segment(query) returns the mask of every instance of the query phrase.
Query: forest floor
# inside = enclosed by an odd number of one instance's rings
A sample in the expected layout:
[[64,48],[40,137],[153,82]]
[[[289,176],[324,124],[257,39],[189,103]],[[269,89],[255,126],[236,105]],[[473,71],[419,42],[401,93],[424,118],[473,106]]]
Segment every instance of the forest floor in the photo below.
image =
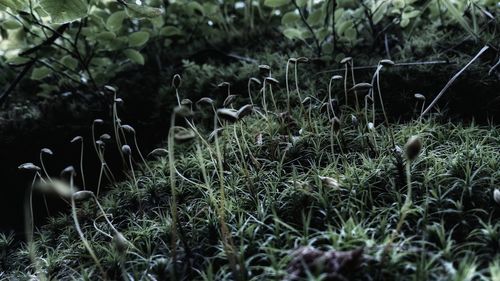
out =
[[[321,101],[325,98],[310,90],[291,91],[291,114],[281,113],[287,108],[287,90],[273,91],[267,87],[265,103],[261,92],[253,91],[254,110],[243,109],[237,117],[231,107],[241,108],[245,103],[231,103],[214,115],[210,104],[199,103],[194,117],[178,111],[175,124],[189,129],[174,129],[166,147],[152,153],[160,159],[133,167],[129,180],[112,185],[97,197],[109,221],[105,220],[96,201],[77,202],[74,209],[85,238],[95,256],[95,260],[81,241],[71,214],[62,214],[54,217],[36,233],[33,245],[34,261],[30,261],[28,247],[10,251],[6,236],[2,238],[2,278],[24,280],[35,274],[60,280],[83,279],[149,279],[154,280],[183,279],[217,280],[224,279],[257,280],[276,279],[297,280],[314,277],[323,280],[493,280],[500,275],[500,261],[497,254],[500,231],[499,208],[492,195],[500,182],[500,163],[498,159],[500,131],[496,125],[478,125],[473,122],[451,123],[439,114],[417,119],[420,104],[416,100],[413,120],[385,123],[380,100],[376,98],[375,107],[334,105],[334,113]],[[130,143],[135,160],[140,163],[136,147]],[[332,94],[341,98],[346,94],[340,91]],[[301,104],[299,96],[310,98]],[[419,139],[407,142],[414,135]],[[215,122],[217,129],[207,125]]]
[[[500,247],[500,192],[494,193],[500,184],[500,130],[498,126],[498,78],[488,75],[488,58],[474,64],[461,76],[429,114],[419,117],[422,108],[430,103],[449,80],[480,48],[455,60],[448,54],[416,59],[395,58],[396,66],[386,66],[374,77],[378,59],[367,55],[353,58],[356,65],[373,66],[355,71],[355,78],[339,64],[331,65],[313,60],[305,64],[291,64],[287,75],[286,63],[290,57],[300,57],[301,48],[275,53],[276,47],[264,47],[247,53],[238,48],[224,51],[221,58],[207,59],[207,55],[194,56],[154,75],[138,75],[117,80],[118,94],[125,102],[105,122],[107,130],[99,129],[94,138],[108,131],[119,144],[102,139],[108,157],[110,150],[118,153],[108,165],[124,165],[127,178],[123,181],[106,181],[118,171],[103,169],[100,190],[93,189],[96,198],[83,191],[70,210],[51,217],[35,231],[33,243],[16,243],[11,235],[0,235],[0,280],[27,280],[37,277],[42,280],[401,280],[500,280],[500,259],[497,253]],[[173,125],[165,144],[148,155],[140,145],[147,136],[124,127],[115,127],[116,119],[136,120],[145,113],[157,131],[169,132],[168,123]],[[181,68],[182,75],[177,93],[186,106],[172,114],[177,98],[170,79]],[[80,167],[76,165],[75,186],[84,189]],[[432,61],[436,64],[400,65],[409,61]],[[146,84],[154,94],[141,96]],[[94,147],[89,146],[84,155],[95,154]],[[329,80],[335,74],[346,76],[337,80]],[[141,106],[131,114],[129,110],[140,102]],[[35,194],[40,193],[40,185],[34,184]],[[75,187],[61,183],[62,190]],[[258,65],[270,65],[270,71]]]

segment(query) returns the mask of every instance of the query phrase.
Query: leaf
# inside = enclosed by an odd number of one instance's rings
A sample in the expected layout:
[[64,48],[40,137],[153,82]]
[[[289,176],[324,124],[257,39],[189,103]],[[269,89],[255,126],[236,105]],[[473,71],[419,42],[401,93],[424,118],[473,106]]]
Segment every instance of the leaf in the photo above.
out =
[[299,20],[300,22],[300,15],[299,15],[295,12],[292,11],[287,13],[282,17],[281,22],[283,25],[290,26],[296,24]]
[[147,32],[143,31],[137,31],[139,32],[135,32],[129,35],[129,46],[134,47],[138,47],[143,45],[149,40],[150,36],[151,35]]
[[287,38],[292,40],[295,39],[303,39],[302,33],[299,29],[293,28],[288,28],[284,30],[283,33]]
[[317,9],[311,13],[307,19],[307,22],[312,26],[320,24],[323,21],[324,17],[324,9]]
[[204,10],[203,6],[199,3],[195,1],[191,1],[188,3],[188,7],[192,9],[193,11],[197,11],[202,15],[204,15]]
[[181,35],[183,34],[181,30],[178,28],[174,26],[167,26],[163,28],[162,28],[160,32],[160,35],[167,37],[169,37],[177,35]]
[[144,57],[139,51],[132,49],[128,49],[123,51],[126,57],[132,61],[133,62],[142,65],[144,65],[145,61]]
[[410,21],[411,20],[407,17],[402,16],[402,18],[400,24],[401,27],[404,28],[409,25]]
[[109,16],[106,22],[106,26],[108,30],[116,32],[117,31],[122,27],[124,19],[128,17],[127,13],[124,11],[118,11],[116,12],[115,12]]
[[87,16],[87,6],[83,0],[40,0],[39,3],[43,10],[49,14],[52,20],[51,23],[66,23],[78,20]]
[[17,29],[21,27],[22,27],[22,25],[19,21],[15,20],[7,20],[3,22],[2,23],[2,27],[4,27],[6,29]]
[[298,6],[301,8],[305,7],[307,5],[307,1],[309,0],[298,0],[296,1]]
[[348,28],[352,28],[354,25],[353,21],[352,20],[348,20],[343,22],[342,22],[336,26],[337,32],[339,34],[343,34]]
[[395,7],[397,9],[403,9],[405,5],[405,1],[403,0],[394,0],[392,1],[393,7]]
[[264,3],[265,6],[273,8],[278,8],[286,5],[290,3],[290,0],[265,0]]
[[104,31],[97,34],[96,37],[97,40],[108,41],[112,40],[116,38],[116,34],[114,32],[108,31]]
[[353,42],[355,41],[357,37],[357,33],[356,29],[352,26],[345,30],[344,35],[349,41]]
[[463,12],[460,12],[454,5],[450,0],[445,0],[441,2],[446,6],[447,10],[451,13],[451,18],[459,23],[462,27],[464,29],[471,35],[475,35],[475,33],[468,22],[466,21],[464,15],[463,17]]
[[8,58],[6,58],[6,62],[10,64],[21,64],[26,63],[30,61],[30,58],[25,57],[21,57],[17,55],[13,56]]
[[42,67],[34,68],[31,75],[31,79],[34,80],[40,80],[50,75],[51,74],[51,70],[47,67],[43,66]]
[[376,25],[377,24],[383,20],[385,18],[383,17],[387,15],[387,9],[388,5],[390,2],[386,1],[388,2],[382,2],[376,9],[373,15],[373,21]]
[[70,69],[75,70],[77,68],[78,64],[78,60],[77,60],[69,55],[65,55],[61,60],[61,62],[62,64]]
[[13,11],[17,11],[24,10],[27,6],[28,1],[18,0],[0,0],[0,10],[6,10],[4,9],[9,8]]
[[164,9],[152,7],[139,5],[131,3],[127,3],[127,11],[132,11],[132,17],[134,13],[139,16],[146,17],[150,18],[160,16],[164,13]]
[[418,16],[420,13],[420,11],[416,10],[412,10],[414,11],[411,11],[403,13],[403,16],[405,16],[409,18],[413,18]]

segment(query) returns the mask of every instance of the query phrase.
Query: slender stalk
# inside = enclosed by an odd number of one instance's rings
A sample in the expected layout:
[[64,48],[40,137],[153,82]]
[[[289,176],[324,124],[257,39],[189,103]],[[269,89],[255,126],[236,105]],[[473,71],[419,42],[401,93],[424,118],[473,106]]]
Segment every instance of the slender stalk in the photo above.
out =
[[287,99],[287,112],[290,112],[291,108],[290,107],[290,97],[289,80],[289,65],[291,61],[294,61],[296,64],[296,60],[295,58],[292,58],[288,59],[286,66],[285,79],[286,83]]
[[120,124],[118,116],[117,107],[117,93],[115,89],[113,92],[113,101],[112,112],[113,130],[115,137],[116,144],[121,158],[123,166],[125,167],[126,165],[125,157],[121,149],[123,145],[121,139],[119,126]]
[[[353,85],[356,85],[354,71],[354,64],[352,59],[350,62],[349,61],[351,67],[351,71],[352,81]],[[354,93],[356,105],[355,108],[356,108],[356,112],[359,113],[359,104],[357,92],[358,91],[354,90]]]
[[269,90],[271,98],[271,100],[274,106],[276,112],[277,111],[278,111],[276,100],[275,100],[272,88],[272,87],[271,83],[269,86]]
[[99,174],[97,188],[96,195],[99,196],[100,190],[104,168],[105,164],[103,163],[101,163],[100,173]]
[[295,83],[297,93],[300,101],[301,107],[301,112],[303,112],[304,114],[305,110],[304,105],[302,103],[302,98],[300,92],[298,78],[298,64],[297,61],[294,65],[294,69]]
[[[76,230],[82,242],[93,260],[100,271],[104,279],[106,279],[106,275],[104,270],[101,265],[95,253],[92,249],[81,228],[78,219],[76,211],[76,204],[73,196],[71,196],[72,215]],[[74,175],[72,173],[70,176],[70,187],[72,191],[72,193],[75,193],[75,190],[73,180]]]
[[[218,136],[218,134],[215,134],[215,140],[216,152],[218,167],[219,184],[220,194],[220,199],[219,216],[221,225],[221,229],[222,235],[224,239],[224,248],[227,254],[231,269],[232,269],[235,279],[238,280],[239,276],[238,271],[236,265],[236,256],[230,232],[225,221],[225,208],[226,202],[224,182],[224,176],[223,163]],[[217,130],[218,124],[216,117],[214,119],[214,130]],[[264,82],[264,88],[265,86],[265,80]]]
[[169,130],[168,139],[168,152],[169,166],[171,193],[171,204],[170,204],[172,216],[172,226],[171,239],[172,257],[174,265],[173,269],[174,271],[174,278],[177,278],[176,274],[177,254],[177,232],[178,216],[177,209],[176,186],[176,179],[174,151],[174,135],[173,131],[175,124],[175,119],[176,115],[173,111],[171,118],[171,125]]
[[33,180],[28,192],[26,192],[25,198],[24,211],[25,233],[26,241],[31,262],[35,267],[36,271],[36,275],[43,281],[47,280],[47,279],[40,266],[36,259],[34,240],[34,225],[33,204],[32,200],[33,196],[33,190],[37,177],[42,177],[37,171],[34,176]]
[[153,175],[153,171],[152,170],[146,161],[142,154],[137,141],[137,137],[136,137],[135,133],[133,134],[134,144],[141,159],[141,160],[148,170],[151,175]]
[[80,158],[80,169],[83,186],[84,191],[86,189],[86,185],[84,171],[83,163],[84,161],[84,147],[83,138],[81,141]]
[[132,157],[130,154],[128,157],[128,161],[131,171],[132,176],[136,190],[137,191],[139,190],[138,185],[137,179],[136,178],[134,169],[132,161]]
[[250,101],[252,105],[253,107],[254,105],[254,103],[252,98],[251,89],[251,85],[252,79],[249,79],[247,85],[247,89]]
[[266,116],[266,119],[269,120],[269,115],[267,107],[266,96],[266,80],[265,78],[263,82],[262,93],[262,102],[263,108],[265,112]]
[[379,97],[382,110],[384,117],[385,124],[389,133],[390,141],[391,139],[392,148],[394,148],[396,147],[394,139],[394,135],[391,127],[389,124],[389,122],[385,108],[382,96],[380,85],[380,70],[381,70],[383,66],[381,64],[377,69],[376,73],[377,89]]
[[[53,181],[51,177],[49,175],[45,167],[43,159],[43,150],[41,150],[39,155],[41,166],[44,173],[47,179],[52,183]],[[48,216],[50,216],[50,213],[47,201],[45,194],[42,194],[42,196],[44,203],[45,208]]]
[[344,82],[344,86],[345,102],[346,107],[348,104],[347,86],[347,82],[348,68],[347,64],[345,64]]

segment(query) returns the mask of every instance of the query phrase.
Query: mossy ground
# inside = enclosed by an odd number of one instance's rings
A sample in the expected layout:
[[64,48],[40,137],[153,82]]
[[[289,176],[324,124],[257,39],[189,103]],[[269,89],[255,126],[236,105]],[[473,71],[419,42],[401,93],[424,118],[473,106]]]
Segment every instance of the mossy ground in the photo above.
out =
[[[118,250],[112,240],[112,231],[93,202],[77,205],[77,213],[84,232],[105,271],[103,276],[80,241],[71,218],[67,213],[54,217],[34,235],[37,262],[48,277],[59,280],[97,280],[104,277],[110,280],[219,280],[223,279],[280,280],[287,278],[294,251],[301,246],[311,246],[318,249],[345,251],[363,248],[363,257],[358,268],[340,272],[335,279],[320,270],[306,273],[310,280],[455,280],[498,280],[500,276],[499,241],[500,236],[499,205],[493,200],[493,190],[500,185],[500,129],[495,125],[453,122],[438,114],[420,120],[414,115],[412,120],[385,124],[378,101],[375,128],[369,129],[366,120],[371,121],[371,107],[365,120],[364,110],[357,111],[343,103],[343,90],[334,90],[341,106],[336,112],[341,121],[339,131],[332,126],[321,100],[326,100],[326,91],[301,89],[301,97],[313,97],[311,103],[301,106],[296,90],[291,90],[293,108],[290,115],[280,113],[286,109],[286,92],[283,86],[273,94],[279,109],[275,109],[267,89],[268,115],[262,108],[262,93],[253,87],[254,113],[236,122],[220,121],[223,129],[217,143],[208,138],[213,128],[211,109],[197,109],[191,121],[200,135],[187,143],[175,144],[174,162],[164,157],[148,163],[153,173],[136,171],[137,182],[130,180],[115,184],[98,197],[113,224],[130,243],[126,253]],[[35,269],[29,258],[27,248],[12,249],[2,236],[1,277],[10,280],[27,280],[35,275]],[[403,152],[407,138],[418,135],[423,144],[422,152],[413,162],[406,161]],[[402,216],[403,205],[407,199],[408,183],[405,169],[408,164],[410,168],[412,191],[410,208],[407,217]],[[177,124],[187,127],[186,121],[178,117]],[[247,99],[240,99],[234,106],[247,103]],[[175,187],[171,185],[172,174],[175,178]]]

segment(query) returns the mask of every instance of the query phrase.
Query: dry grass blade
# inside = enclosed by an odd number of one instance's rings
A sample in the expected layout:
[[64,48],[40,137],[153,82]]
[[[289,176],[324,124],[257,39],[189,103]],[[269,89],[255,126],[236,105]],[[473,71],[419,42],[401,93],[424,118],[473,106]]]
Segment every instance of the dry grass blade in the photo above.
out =
[[473,59],[451,78],[445,86],[436,97],[430,104],[422,113],[420,117],[424,116],[425,114],[429,112],[432,107],[433,107],[446,91],[461,74],[474,62],[486,51],[489,49],[489,46],[484,46]]

